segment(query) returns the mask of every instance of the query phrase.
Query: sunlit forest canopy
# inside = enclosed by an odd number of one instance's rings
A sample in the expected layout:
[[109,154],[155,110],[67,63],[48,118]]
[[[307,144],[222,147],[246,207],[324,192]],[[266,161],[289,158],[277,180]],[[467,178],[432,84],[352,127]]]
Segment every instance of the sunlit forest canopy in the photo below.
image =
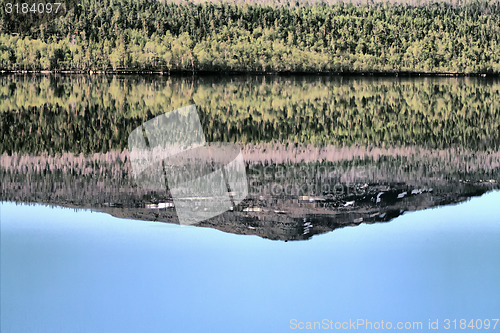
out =
[[181,2],[130,0],[82,0],[79,4],[69,7],[66,15],[50,18],[7,14],[4,10],[0,11],[0,68],[6,70],[64,70],[167,71],[318,72],[406,72],[445,73],[500,73],[500,2],[495,0],[459,1],[396,1],[392,2],[372,1],[347,2],[333,1],[263,1]]
[[72,76],[0,76],[0,152],[52,152],[94,153],[125,149],[131,131],[148,119],[186,105],[196,104],[208,141],[247,143],[275,142],[312,144],[317,145],[399,147],[415,145],[430,148],[461,147],[478,150],[498,149],[500,141],[500,83],[499,79],[461,78],[422,79],[321,77],[317,78],[296,76],[284,77],[266,76],[200,77]]

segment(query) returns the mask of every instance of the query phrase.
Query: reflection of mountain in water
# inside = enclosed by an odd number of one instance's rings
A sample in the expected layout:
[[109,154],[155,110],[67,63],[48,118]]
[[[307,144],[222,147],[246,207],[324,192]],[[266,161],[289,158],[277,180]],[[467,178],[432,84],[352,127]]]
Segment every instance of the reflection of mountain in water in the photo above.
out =
[[[233,210],[198,224],[237,234],[254,234],[270,239],[293,240],[303,239],[344,226],[388,221],[404,212],[460,202],[498,187],[500,179],[500,152],[473,152],[463,149],[432,150],[415,147],[387,149],[322,147],[278,144],[260,144],[243,146],[249,182],[249,197]],[[139,188],[132,180],[128,152],[110,152],[86,156],[67,153],[54,156],[45,155],[3,154],[0,158],[1,201],[33,202],[81,208],[93,208],[119,217],[177,223],[170,195],[165,191],[151,191]]]
[[[139,188],[131,179],[130,161],[126,149],[129,133],[149,119],[182,106],[196,104],[207,142],[229,142],[242,144],[250,186],[250,196],[234,210],[200,224],[231,232],[258,235],[273,239],[303,239],[341,226],[390,220],[403,212],[458,202],[497,187],[500,170],[500,83],[498,79],[478,78],[387,78],[280,76],[206,77],[105,76],[8,75],[0,77],[0,199],[19,202],[33,202],[101,210],[117,216],[138,219],[177,222],[169,193]],[[368,148],[364,147],[400,147],[396,148]]]

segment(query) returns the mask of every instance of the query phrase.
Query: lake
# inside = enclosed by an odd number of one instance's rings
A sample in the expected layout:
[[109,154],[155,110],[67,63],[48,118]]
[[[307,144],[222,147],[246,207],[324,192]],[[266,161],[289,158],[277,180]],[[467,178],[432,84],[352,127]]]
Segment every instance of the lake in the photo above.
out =
[[[492,331],[499,314],[500,191],[500,80],[481,78],[400,78],[285,76],[171,77],[155,76],[11,75],[0,77],[1,332],[99,332],[300,331],[309,327],[329,331],[349,321],[359,323],[358,331],[393,329],[398,325],[415,325],[414,330],[430,331],[437,319],[438,330],[459,330],[462,319]],[[133,130],[147,129],[165,113],[194,104],[202,135],[215,157],[218,142],[234,146],[242,161],[245,189],[240,203],[229,171],[214,164],[212,172],[224,169],[232,204],[219,214],[184,226],[180,204],[202,199],[178,194],[172,175],[179,176],[178,168],[158,184],[138,179],[131,140]],[[150,165],[145,174],[154,175],[155,167]],[[148,145],[156,138],[149,135]]]

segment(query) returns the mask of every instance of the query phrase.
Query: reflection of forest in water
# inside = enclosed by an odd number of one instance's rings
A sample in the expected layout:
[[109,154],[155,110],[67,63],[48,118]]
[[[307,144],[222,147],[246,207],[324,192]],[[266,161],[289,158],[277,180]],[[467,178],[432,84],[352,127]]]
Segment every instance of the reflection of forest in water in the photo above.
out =
[[127,135],[144,121],[158,115],[193,103],[197,105],[208,141],[218,141],[247,143],[270,142],[296,142],[318,144],[376,146],[424,146],[430,148],[464,147],[476,150],[497,149],[500,141],[500,80],[477,78],[408,78],[284,77],[257,76],[216,78],[212,77],[178,78],[171,77],[39,76],[2,76],[0,80],[0,123],[1,129],[0,152],[102,152],[125,149]]
[[254,234],[273,239],[302,239],[343,226],[387,221],[407,211],[460,202],[498,187],[500,179],[500,81],[476,79],[390,79],[286,77],[199,78],[48,76],[0,77],[1,154],[0,159],[1,200],[40,203],[101,210],[120,217],[177,222],[169,193],[139,188],[133,181],[126,147],[128,134],[143,122],[167,111],[193,103],[197,105],[208,141],[231,141],[241,144],[247,167],[250,196],[232,211],[200,224],[235,233]]

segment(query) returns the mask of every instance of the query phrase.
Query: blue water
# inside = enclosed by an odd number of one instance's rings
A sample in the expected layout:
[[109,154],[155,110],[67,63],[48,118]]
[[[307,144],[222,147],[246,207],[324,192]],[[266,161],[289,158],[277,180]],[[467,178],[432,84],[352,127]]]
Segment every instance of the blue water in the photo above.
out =
[[37,205],[28,206],[5,202],[1,206],[1,332],[293,332],[290,322],[357,320],[403,322],[424,322],[423,331],[427,330],[428,320],[500,318],[500,192],[492,192],[461,204],[405,214],[392,222],[344,228],[300,242],[281,242],[265,240],[258,237],[229,234],[212,229],[119,219],[103,213]]

